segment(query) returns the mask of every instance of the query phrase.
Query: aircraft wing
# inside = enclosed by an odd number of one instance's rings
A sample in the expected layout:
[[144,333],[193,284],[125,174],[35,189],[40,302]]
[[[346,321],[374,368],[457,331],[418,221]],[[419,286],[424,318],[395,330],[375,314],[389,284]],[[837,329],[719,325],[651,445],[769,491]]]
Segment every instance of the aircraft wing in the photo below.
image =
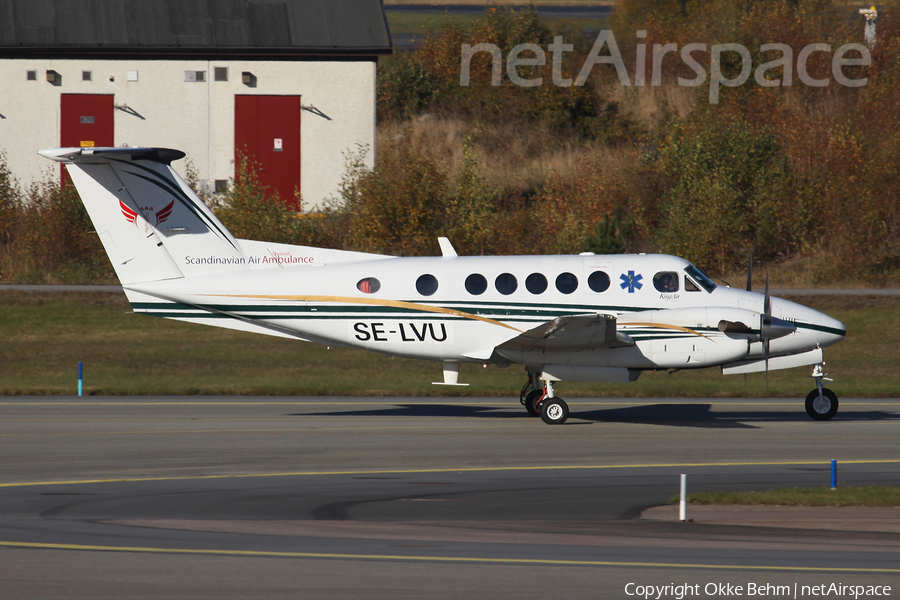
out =
[[497,347],[498,352],[535,350],[576,352],[594,349],[633,346],[635,342],[627,335],[617,332],[617,321],[615,316],[602,314],[576,315],[562,316],[544,323],[509,340]]

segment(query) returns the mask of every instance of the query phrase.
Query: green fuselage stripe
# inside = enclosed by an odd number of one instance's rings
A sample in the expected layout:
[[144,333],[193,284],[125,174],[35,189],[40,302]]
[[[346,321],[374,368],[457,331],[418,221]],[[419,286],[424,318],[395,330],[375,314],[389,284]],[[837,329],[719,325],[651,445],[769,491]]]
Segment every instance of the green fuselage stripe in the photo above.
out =
[[[165,318],[210,318],[214,319],[231,318],[232,314],[245,318],[252,318],[264,320],[333,320],[375,317],[424,320],[464,320],[465,316],[426,314],[412,308],[364,305],[330,305],[326,304],[310,305],[238,305],[216,304],[196,306],[177,302],[134,302],[132,307],[139,313]],[[440,302],[433,305],[441,307],[453,307],[461,312],[463,307],[470,307],[470,314],[513,322],[528,323],[539,323],[556,317],[583,314],[586,309],[595,312],[642,312],[652,310],[665,310],[642,307],[625,307],[578,305],[540,305],[517,303],[504,303]],[[840,329],[808,323],[794,322],[797,328],[843,336],[846,332]],[[692,328],[698,332],[718,332],[715,327]],[[756,328],[747,333],[758,335],[760,329]],[[629,323],[619,323],[620,328],[627,328]],[[645,332],[652,335],[657,332]],[[634,332],[631,337],[641,332]]]

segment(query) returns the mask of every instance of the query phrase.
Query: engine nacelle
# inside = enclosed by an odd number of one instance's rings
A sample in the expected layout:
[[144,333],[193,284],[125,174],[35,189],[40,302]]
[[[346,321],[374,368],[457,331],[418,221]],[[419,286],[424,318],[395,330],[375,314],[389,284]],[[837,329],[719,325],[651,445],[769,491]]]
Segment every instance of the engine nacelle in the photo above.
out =
[[745,358],[748,354],[752,338],[758,338],[760,313],[741,309],[718,307],[700,307],[696,308],[650,311],[623,315],[618,318],[619,331],[635,339],[642,354],[657,368],[692,368],[719,365]]

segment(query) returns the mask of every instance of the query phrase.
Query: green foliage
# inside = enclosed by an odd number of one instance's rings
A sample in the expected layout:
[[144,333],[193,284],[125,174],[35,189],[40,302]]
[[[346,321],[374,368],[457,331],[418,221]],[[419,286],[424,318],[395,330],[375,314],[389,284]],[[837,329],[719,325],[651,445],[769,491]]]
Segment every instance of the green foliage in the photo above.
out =
[[87,213],[72,185],[61,189],[54,173],[42,181],[33,183],[24,192],[7,166],[5,156],[0,152],[0,279],[6,282],[73,283],[96,281],[107,282],[113,277],[112,269]]
[[597,223],[591,235],[586,238],[583,247],[585,251],[597,254],[618,254],[624,252],[626,247],[629,227],[624,217],[624,212],[621,207],[617,207],[613,212],[605,215],[602,220]]
[[446,176],[436,157],[426,148],[420,148],[404,139],[387,144],[383,150],[374,169],[368,168],[365,163],[366,147],[347,155],[347,172],[341,185],[341,202],[332,209],[332,214],[345,221],[349,237],[345,244],[359,250],[400,255],[432,255],[436,248],[436,238],[443,233],[448,192]]
[[[790,172],[777,141],[767,129],[753,129],[741,122],[720,122],[712,126],[688,122],[674,127],[660,151],[660,167],[670,183],[661,203],[657,237],[662,251],[679,255],[699,264],[715,266],[720,272],[739,265],[751,250],[758,256],[769,256],[788,249],[780,219],[784,200],[790,198]],[[792,215],[796,222],[799,211],[794,210]]]
[[573,181],[568,181],[555,172],[549,173],[543,185],[538,188],[535,195],[536,204],[533,215],[535,226],[540,228],[541,234],[535,245],[535,251],[548,254],[564,253],[568,254],[589,251],[603,253],[623,251],[628,244],[632,218],[625,205],[629,199],[612,173],[605,169],[599,160],[582,159]]
[[20,223],[22,209],[20,193],[17,182],[7,166],[5,155],[0,151],[0,280],[7,280],[14,268],[15,260],[15,244]]
[[452,218],[447,221],[451,229],[447,232],[458,252],[465,254],[484,255],[492,245],[490,239],[496,235],[495,227],[498,197],[497,191],[484,179],[470,139],[466,138],[463,145],[463,159],[457,171],[457,194],[452,198],[448,208]]
[[[207,198],[223,221],[238,237],[401,254],[435,254],[437,235],[448,235],[462,254],[609,252],[635,249],[678,253],[717,274],[745,267],[748,252],[765,261],[800,259],[808,283],[858,279],[877,284],[894,284],[900,272],[900,130],[900,0],[888,0],[878,19],[878,40],[870,65],[843,68],[851,78],[869,77],[865,88],[812,87],[799,83],[795,64],[793,87],[763,88],[752,78],[742,87],[722,88],[720,104],[708,104],[708,84],[695,88],[675,88],[676,77],[695,77],[673,53],[663,63],[663,89],[619,88],[613,68],[596,68],[584,86],[554,86],[550,52],[545,65],[518,67],[521,78],[543,78],[539,87],[518,87],[508,80],[505,60],[514,45],[533,42],[545,50],[555,36],[530,9],[489,8],[465,28],[460,20],[446,19],[428,33],[422,47],[381,61],[378,68],[378,116],[383,128],[403,130],[402,138],[379,144],[374,168],[363,150],[350,154],[338,198],[319,213],[298,216],[260,186],[253,163],[240,159],[235,182],[224,197]],[[754,68],[780,54],[758,50],[762,43],[789,44],[795,57],[809,43],[861,42],[862,25],[851,9],[827,0],[619,0],[611,20],[626,64],[633,75],[638,28],[647,31],[648,67],[653,44],[740,43],[750,49]],[[79,203],[48,182],[23,193],[0,156],[0,278],[20,281],[101,280],[111,274]],[[470,85],[460,86],[461,46],[494,43],[503,53],[502,85],[491,86],[492,56],[484,51],[472,57]],[[564,53],[560,76],[574,80],[594,40],[559,31],[576,50]],[[831,56],[815,51],[808,64],[811,77],[831,78]],[[771,82],[785,74],[777,68],[767,74]],[[188,168],[188,182],[197,185],[196,172]],[[443,130],[435,123],[455,123]],[[701,64],[710,57],[696,53]]]
[[394,56],[380,63],[378,67],[377,108],[379,118],[383,120],[404,120],[420,114],[430,106],[436,92],[437,85],[431,74],[425,69],[421,56],[417,53],[396,51]]
[[7,166],[5,154],[0,151],[0,246],[5,246],[13,242],[18,224],[21,201],[17,181]]
[[24,193],[7,169],[4,161],[0,158],[0,278],[15,282],[63,283],[89,281],[109,281],[112,276],[112,269],[85,209],[73,187],[60,188],[54,177],[32,184]]
[[[513,122],[531,129],[546,130],[570,137],[620,143],[632,136],[633,122],[621,115],[616,104],[604,101],[592,77],[584,86],[557,86],[552,83],[552,59],[542,66],[519,66],[516,74],[525,79],[542,79],[542,85],[527,87],[515,85],[507,76],[506,59],[513,48],[521,44],[535,44],[545,50],[552,41],[552,34],[541,22],[533,8],[516,9],[488,7],[482,17],[473,19],[470,30],[466,32],[457,20],[445,19],[439,28],[429,32],[421,49],[408,53],[401,53],[380,65],[378,79],[379,120],[406,120],[428,111],[441,115],[459,115],[477,122]],[[493,58],[489,52],[477,52],[469,63],[469,85],[461,85],[461,49],[463,45],[493,44],[500,49],[503,59],[501,85],[492,86]],[[576,77],[585,55],[578,51],[565,53],[560,75],[570,80]],[[526,49],[519,58],[533,58],[534,52]]]
[[275,192],[270,195],[259,180],[259,164],[245,154],[240,154],[237,161],[235,176],[226,193],[212,200],[212,206],[216,215],[236,238],[295,244],[301,240],[300,223],[297,214],[283,203]]
[[61,189],[54,180],[34,184],[29,188],[26,202],[30,208],[28,217],[30,224],[24,241],[37,270],[56,273],[55,278],[61,281],[70,281],[101,276],[110,272],[111,267],[86,211],[74,187],[69,185]]

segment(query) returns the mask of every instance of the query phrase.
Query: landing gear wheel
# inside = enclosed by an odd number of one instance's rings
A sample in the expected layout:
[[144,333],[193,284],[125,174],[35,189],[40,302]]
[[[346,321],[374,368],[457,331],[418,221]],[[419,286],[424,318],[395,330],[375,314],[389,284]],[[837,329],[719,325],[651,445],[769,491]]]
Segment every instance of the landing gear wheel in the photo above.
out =
[[520,393],[520,400],[521,404],[526,405],[526,399],[530,392],[535,389],[530,379],[523,387]]
[[543,390],[533,390],[528,393],[523,402],[528,413],[532,416],[536,417],[541,416],[541,410],[539,405],[541,397],[543,396]]
[[806,410],[809,416],[814,420],[823,421],[831,419],[837,413],[839,404],[838,399],[835,393],[829,389],[822,388],[821,394],[818,389],[813,390],[808,394],[805,404]]
[[546,399],[541,402],[541,417],[544,422],[551,425],[564,423],[567,420],[569,412],[567,404],[561,398],[556,397]]

